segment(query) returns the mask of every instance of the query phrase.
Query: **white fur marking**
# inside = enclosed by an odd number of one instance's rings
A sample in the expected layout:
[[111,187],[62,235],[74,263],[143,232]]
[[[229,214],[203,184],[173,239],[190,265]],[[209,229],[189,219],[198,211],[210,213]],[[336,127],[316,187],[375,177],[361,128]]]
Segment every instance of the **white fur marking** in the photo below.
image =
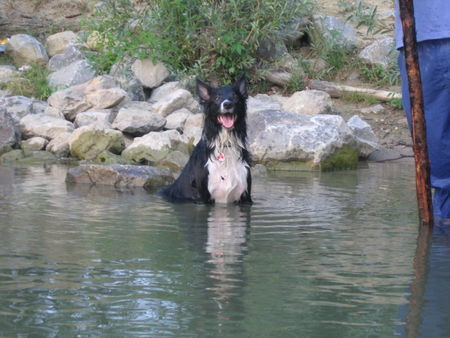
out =
[[210,147],[214,147],[215,151],[206,164],[209,173],[208,182],[208,189],[212,198],[217,203],[229,203],[239,201],[240,197],[247,189],[247,174],[250,166],[240,158],[241,150],[243,147],[242,142],[227,130],[223,129]]

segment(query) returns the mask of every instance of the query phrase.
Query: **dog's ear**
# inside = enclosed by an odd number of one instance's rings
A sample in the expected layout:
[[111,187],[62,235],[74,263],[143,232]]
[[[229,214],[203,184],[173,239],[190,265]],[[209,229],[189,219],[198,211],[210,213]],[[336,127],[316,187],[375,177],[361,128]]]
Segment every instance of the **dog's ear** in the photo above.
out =
[[211,87],[207,84],[202,81],[198,78],[196,78],[197,86],[197,93],[200,98],[203,102],[209,101],[211,98]]
[[247,80],[245,74],[242,74],[236,81],[234,86],[238,89],[239,93],[246,99],[248,98],[247,85]]

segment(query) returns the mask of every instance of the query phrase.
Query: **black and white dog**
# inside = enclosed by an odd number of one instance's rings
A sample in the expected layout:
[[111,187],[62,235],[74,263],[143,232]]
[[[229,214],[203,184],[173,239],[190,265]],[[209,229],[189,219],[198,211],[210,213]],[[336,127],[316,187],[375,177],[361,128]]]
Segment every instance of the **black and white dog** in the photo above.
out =
[[171,201],[192,201],[202,203],[229,203],[252,204],[251,191],[250,155],[246,147],[247,132],[246,119],[247,81],[242,75],[233,85],[215,88],[197,79],[197,92],[205,114],[204,126],[201,139],[194,149],[188,162],[175,182],[163,191],[164,195]]

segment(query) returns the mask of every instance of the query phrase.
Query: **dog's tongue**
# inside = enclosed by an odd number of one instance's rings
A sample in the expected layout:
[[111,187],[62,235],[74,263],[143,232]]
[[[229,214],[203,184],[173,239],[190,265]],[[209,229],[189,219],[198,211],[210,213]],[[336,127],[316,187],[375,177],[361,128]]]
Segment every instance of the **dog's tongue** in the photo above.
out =
[[229,128],[233,127],[235,120],[235,116],[231,114],[221,114],[218,119],[219,121],[224,127]]

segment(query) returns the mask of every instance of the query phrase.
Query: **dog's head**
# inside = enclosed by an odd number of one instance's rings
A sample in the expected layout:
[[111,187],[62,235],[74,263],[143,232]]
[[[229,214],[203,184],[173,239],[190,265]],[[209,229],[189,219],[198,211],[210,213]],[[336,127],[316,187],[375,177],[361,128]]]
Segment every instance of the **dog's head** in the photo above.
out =
[[227,129],[232,129],[239,120],[245,119],[247,92],[247,82],[245,77],[243,74],[234,84],[227,86],[215,88],[198,79],[197,80],[197,91],[201,104],[205,107],[206,118],[217,125]]

